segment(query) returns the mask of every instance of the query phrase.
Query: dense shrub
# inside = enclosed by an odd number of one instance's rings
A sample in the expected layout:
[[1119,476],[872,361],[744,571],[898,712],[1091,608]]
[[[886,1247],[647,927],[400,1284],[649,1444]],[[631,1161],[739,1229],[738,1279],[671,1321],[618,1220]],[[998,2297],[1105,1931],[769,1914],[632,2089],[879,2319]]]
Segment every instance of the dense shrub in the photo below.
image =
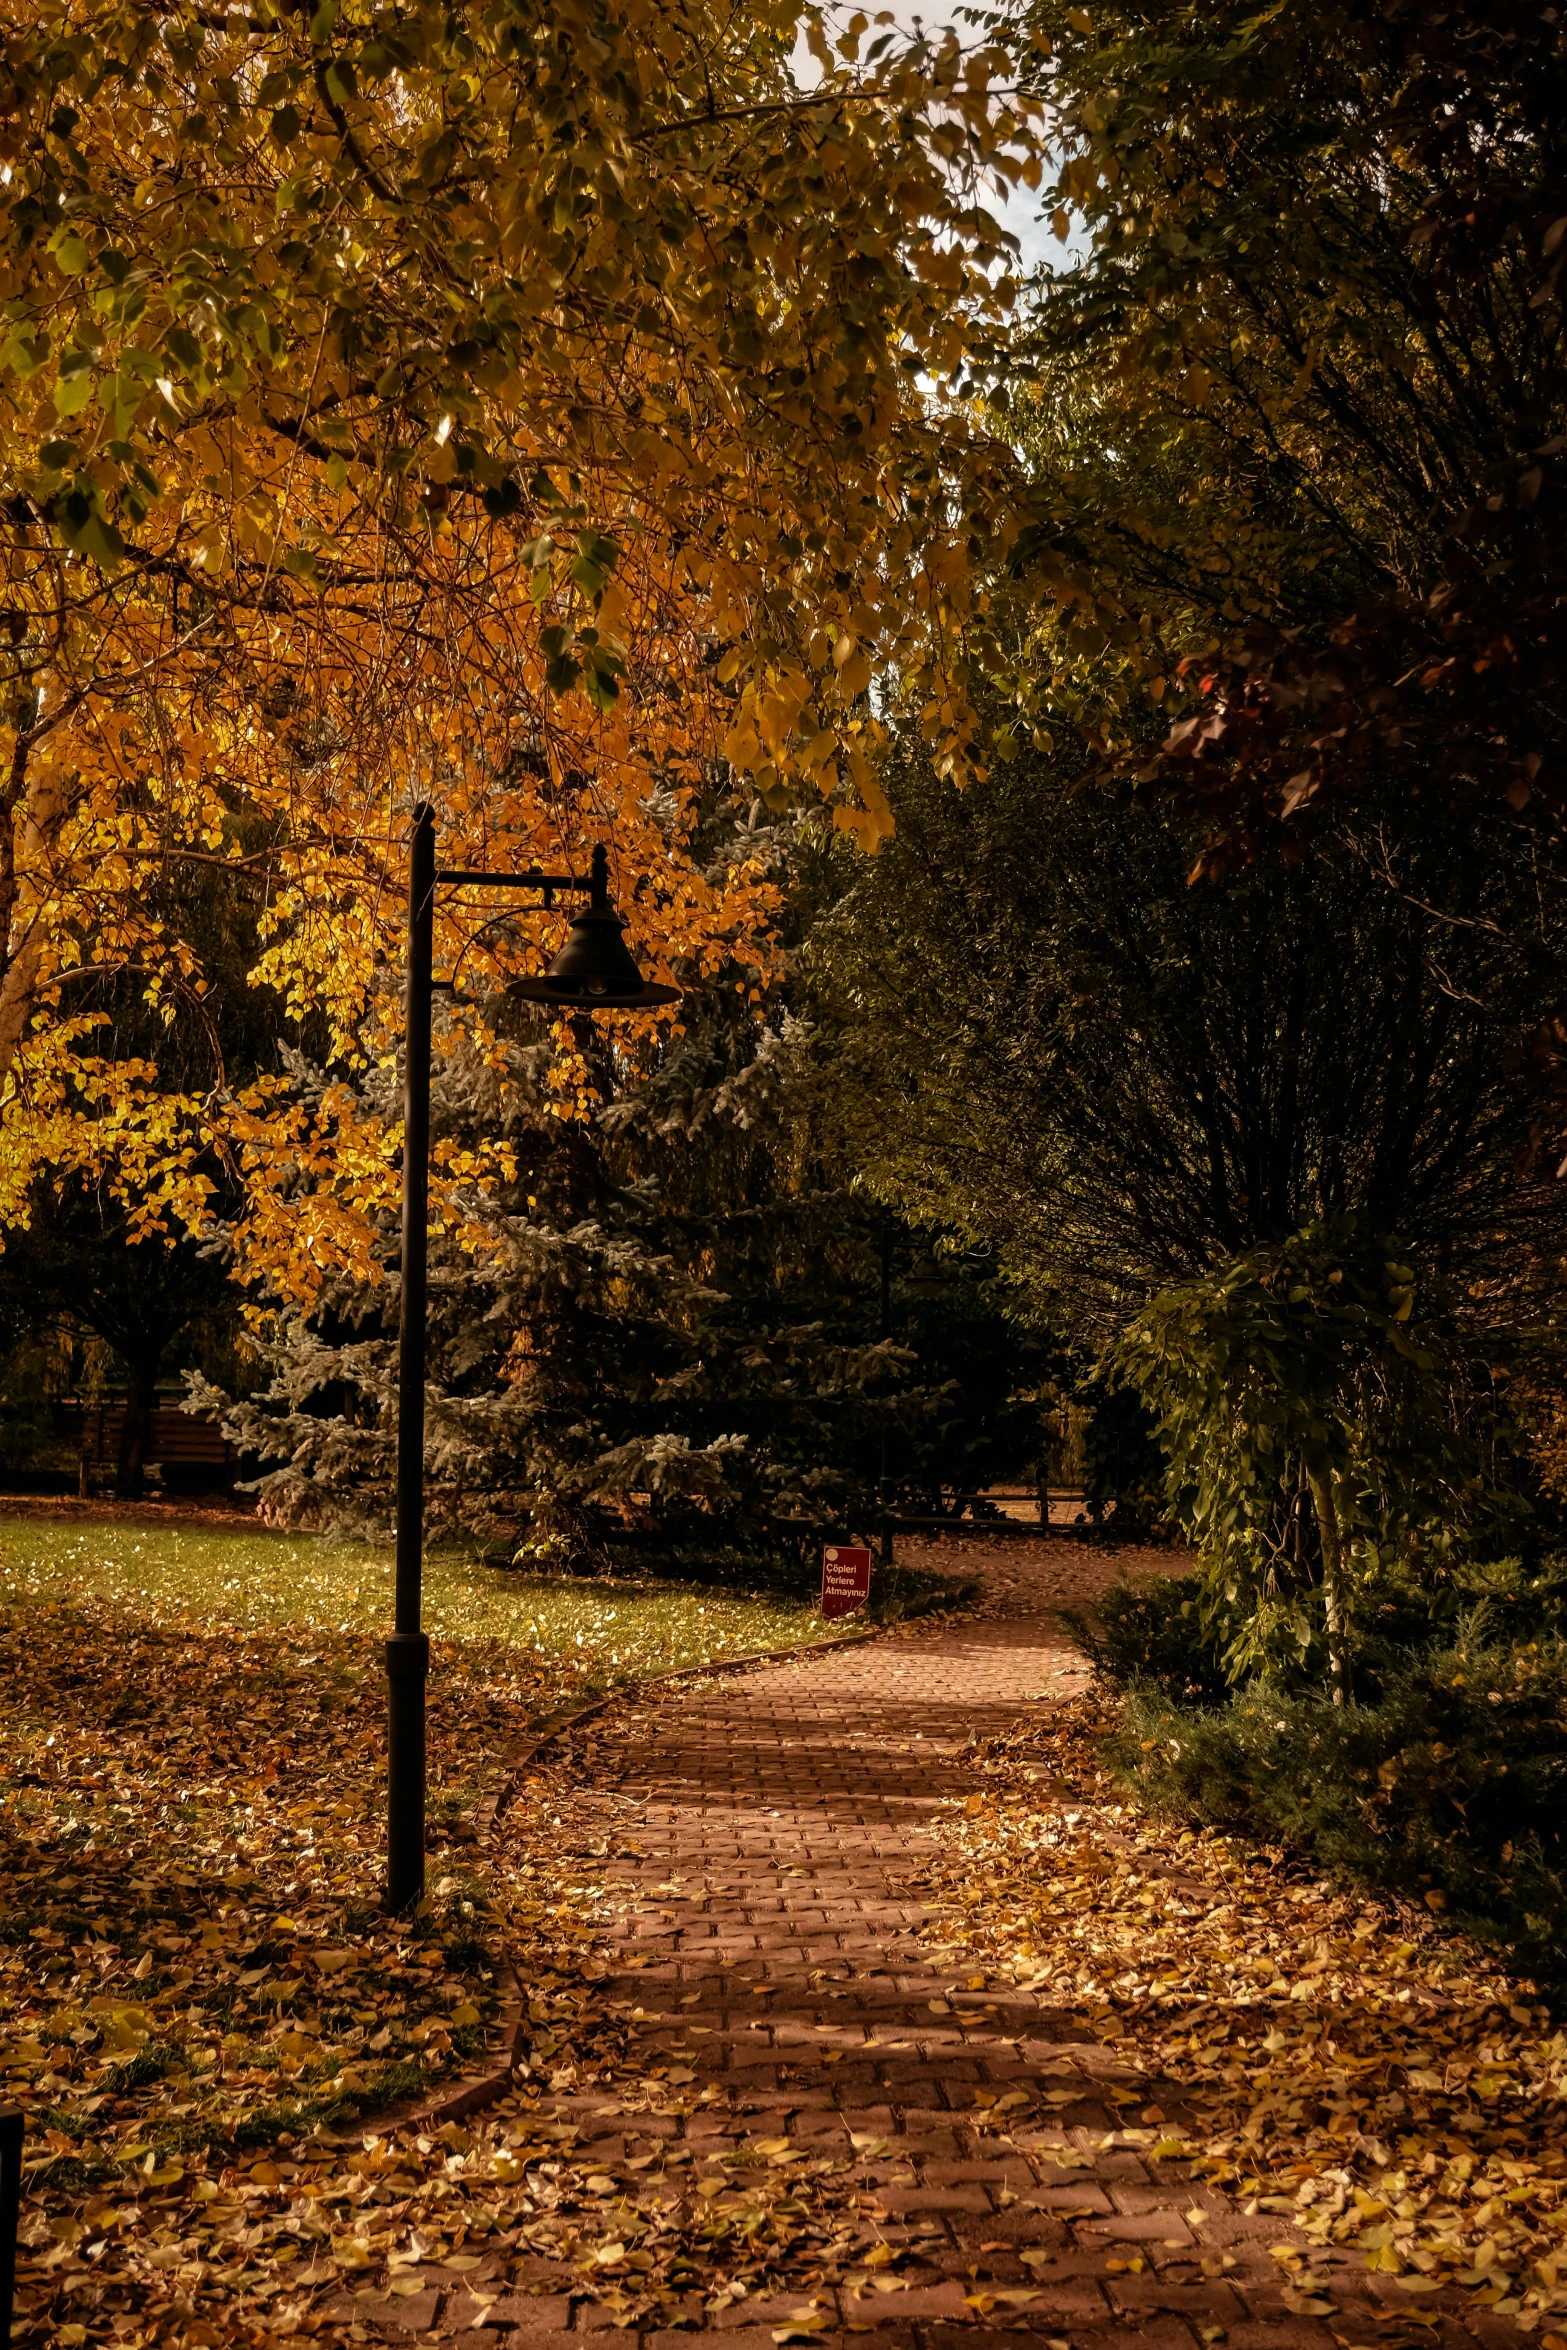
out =
[[1120,1689],[1146,1688],[1177,1704],[1220,1705],[1229,1693],[1222,1642],[1209,1628],[1199,1579],[1191,1576],[1157,1578],[1138,1586],[1117,1583],[1103,1596],[1097,1622],[1074,1610],[1063,1611],[1062,1620],[1103,1680]]
[[1144,1798],[1202,1820],[1280,1836],[1325,1866],[1413,1894],[1483,1938],[1505,1943],[1529,1973],[1567,1989],[1567,1650],[1553,1644],[1548,1650],[1463,1646],[1418,1657],[1389,1681],[1376,1704],[1337,1707],[1320,1697],[1280,1697],[1258,1689],[1215,1709],[1176,1706],[1148,1691],[1132,1694],[1111,1754]]

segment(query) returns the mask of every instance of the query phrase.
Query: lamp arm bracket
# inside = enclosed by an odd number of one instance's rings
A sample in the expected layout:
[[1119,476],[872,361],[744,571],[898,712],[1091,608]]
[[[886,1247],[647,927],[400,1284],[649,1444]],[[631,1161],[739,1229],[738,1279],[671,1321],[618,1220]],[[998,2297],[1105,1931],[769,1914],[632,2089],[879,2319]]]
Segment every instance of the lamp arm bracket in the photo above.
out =
[[572,875],[552,875],[533,872],[517,874],[492,874],[481,871],[460,869],[440,869],[435,876],[438,884],[516,889],[538,889],[544,893],[547,901],[554,892],[563,890],[584,891],[591,889],[590,880]]

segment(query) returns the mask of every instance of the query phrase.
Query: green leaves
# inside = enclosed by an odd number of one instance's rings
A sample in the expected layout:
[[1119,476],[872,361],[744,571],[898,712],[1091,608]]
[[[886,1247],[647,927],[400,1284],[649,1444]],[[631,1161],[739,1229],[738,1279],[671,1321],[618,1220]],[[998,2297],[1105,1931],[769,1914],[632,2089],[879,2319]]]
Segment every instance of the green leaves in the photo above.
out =
[[58,416],[67,417],[80,413],[93,397],[96,385],[90,354],[67,353],[53,389],[53,406]]
[[125,554],[125,540],[103,513],[94,486],[87,484],[78,486],[56,498],[50,509],[52,519],[66,545],[95,563],[106,573],[113,573]]
[[588,645],[583,639],[583,687],[590,701],[600,712],[609,712],[619,699],[620,681],[625,674],[625,663],[618,653],[600,644]]
[[451,166],[457,151],[457,140],[455,132],[444,129],[428,140],[417,156],[416,167],[418,180],[427,191],[436,188],[445,177]]
[[15,328],[0,347],[0,368],[15,375],[21,382],[26,382],[46,364],[53,348],[51,336],[43,329],[32,331],[24,325]]
[[597,532],[589,532],[578,538],[578,554],[569,567],[569,577],[588,597],[597,602],[620,560],[621,549],[613,538]]
[[68,276],[74,277],[84,274],[90,265],[90,253],[86,241],[75,229],[68,228],[60,230],[50,241],[49,250],[53,253],[59,267]]
[[582,675],[581,666],[570,653],[576,633],[569,623],[555,623],[540,630],[540,647],[546,658],[546,682],[554,693],[564,693],[576,685]]
[[1429,1313],[1418,1345],[1410,1332],[1417,1286],[1397,1247],[1353,1216],[1338,1215],[1163,1292],[1127,1324],[1106,1359],[1157,1414],[1172,1505],[1198,1550],[1235,1677],[1292,1669],[1329,1653],[1347,1672],[1356,1622],[1372,1607],[1390,1573],[1444,1555],[1479,1526],[1500,1530],[1513,1503],[1498,1482],[1495,1408],[1469,1380],[1452,1336]]
[[204,355],[202,345],[191,331],[182,324],[174,323],[169,326],[164,336],[163,349],[181,370],[193,375],[202,367]]

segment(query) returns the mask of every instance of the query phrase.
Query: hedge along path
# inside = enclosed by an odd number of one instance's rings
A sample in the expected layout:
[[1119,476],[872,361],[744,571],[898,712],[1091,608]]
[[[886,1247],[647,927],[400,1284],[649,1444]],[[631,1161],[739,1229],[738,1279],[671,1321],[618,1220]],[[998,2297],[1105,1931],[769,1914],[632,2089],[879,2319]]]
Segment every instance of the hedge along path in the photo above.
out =
[[1395,2283],[1345,2260],[1327,2288],[1284,2221],[1193,2179],[1189,2163],[1159,2156],[1162,2113],[1117,2054],[1114,2014],[975,1967],[928,1900],[933,1826],[988,1799],[982,1747],[1083,1690],[1086,1668],[1055,1622],[1060,1605],[1090,1603],[1116,1572],[1169,1571],[1169,1554],[1106,1553],[1044,1541],[939,1555],[985,1576],[986,1600],[972,1615],[853,1648],[648,1694],[608,1711],[536,1766],[498,1831],[513,1877],[553,1878],[592,1937],[599,2039],[543,2014],[492,2127],[510,2131],[523,2166],[557,2133],[562,2162],[532,2169],[534,2220],[459,2280],[431,2265],[402,2279],[403,2301],[365,2293],[333,2313],[363,2334],[415,2334],[533,2350],[614,2325],[651,2349],[695,2330],[720,2332],[740,2350],[812,2340],[931,2346],[984,2333],[1086,2349],[1134,2333],[1166,2350],[1518,2339],[1506,2320],[1409,2303]]

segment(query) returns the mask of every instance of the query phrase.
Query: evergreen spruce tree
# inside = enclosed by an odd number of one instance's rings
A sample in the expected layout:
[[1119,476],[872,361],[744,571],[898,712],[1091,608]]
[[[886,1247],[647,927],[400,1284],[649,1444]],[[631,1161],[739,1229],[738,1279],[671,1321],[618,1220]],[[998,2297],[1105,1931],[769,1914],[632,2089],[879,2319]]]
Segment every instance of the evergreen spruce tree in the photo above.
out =
[[[759,1013],[729,970],[690,983],[678,1029],[645,1070],[635,1071],[601,1040],[581,1031],[599,1097],[586,1117],[564,1116],[548,1023],[528,1005],[506,1008],[501,1068],[475,1053],[437,997],[431,1152],[450,1163],[482,1135],[507,1142],[517,1174],[505,1189],[463,1199],[467,1231],[430,1237],[426,1478],[430,1536],[468,1533],[521,1560],[601,1558],[634,1541],[668,1559],[737,1544],[776,1550],[789,1529],[870,1528],[895,1496],[929,1496],[1032,1465],[1039,1417],[1026,1392],[1036,1347],[996,1343],[1001,1321],[984,1278],[957,1264],[934,1302],[900,1279],[896,1234],[885,1285],[886,1217],[858,1188],[823,1112],[834,1080],[781,988]],[[229,1437],[260,1460],[262,1505],[277,1518],[334,1531],[383,1532],[391,1526],[396,1439],[398,1234],[390,1214],[384,1224],[385,1283],[371,1290],[328,1287],[308,1317],[279,1322],[267,1351],[271,1383],[240,1403],[194,1382],[193,1403],[223,1407]],[[377,1069],[363,1083],[385,1110],[398,1074]],[[799,846],[759,832],[759,848],[783,859]],[[301,1089],[326,1081],[297,1063]]]

